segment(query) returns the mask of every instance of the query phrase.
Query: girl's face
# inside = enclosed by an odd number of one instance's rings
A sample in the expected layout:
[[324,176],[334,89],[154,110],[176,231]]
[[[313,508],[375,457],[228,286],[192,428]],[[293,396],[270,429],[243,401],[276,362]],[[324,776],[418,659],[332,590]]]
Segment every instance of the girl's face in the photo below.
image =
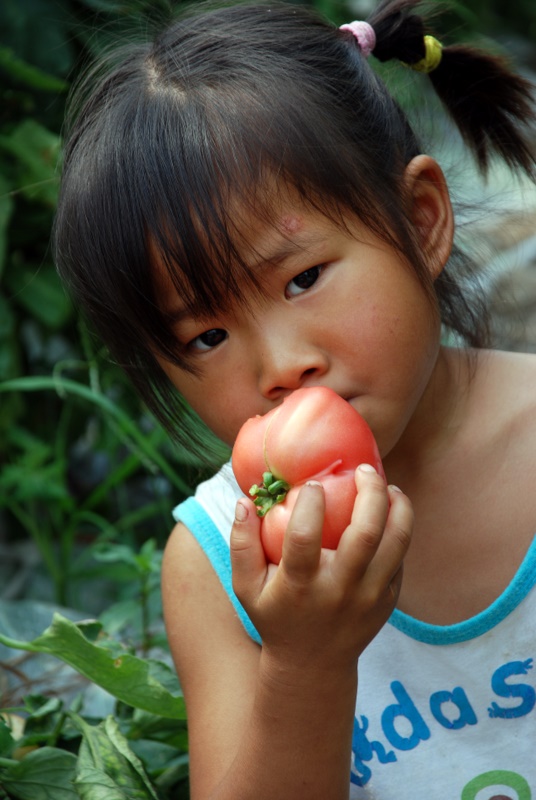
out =
[[242,424],[251,416],[265,414],[298,387],[323,385],[329,387],[351,403],[368,422],[374,432],[383,457],[392,449],[411,419],[430,380],[438,354],[439,330],[438,314],[414,273],[394,250],[359,223],[351,223],[349,231],[298,201],[284,202],[273,226],[246,219],[248,248],[243,254],[263,275],[264,299],[245,293],[249,302],[210,318],[202,319],[187,315],[169,280],[161,276],[159,289],[163,308],[178,318],[174,328],[177,338],[197,368],[195,375],[169,363],[161,363],[172,382],[205,423],[224,441],[231,446]]

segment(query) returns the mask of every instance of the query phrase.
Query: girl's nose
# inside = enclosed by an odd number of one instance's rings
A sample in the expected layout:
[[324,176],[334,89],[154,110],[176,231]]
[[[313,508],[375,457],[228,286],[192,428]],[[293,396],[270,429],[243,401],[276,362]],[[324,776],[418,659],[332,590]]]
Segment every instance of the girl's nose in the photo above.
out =
[[318,346],[299,335],[293,336],[287,331],[280,331],[275,334],[262,336],[259,345],[260,368],[259,373],[259,388],[263,396],[271,400],[276,400],[292,391],[307,385],[317,385],[328,370],[328,358],[326,353]]

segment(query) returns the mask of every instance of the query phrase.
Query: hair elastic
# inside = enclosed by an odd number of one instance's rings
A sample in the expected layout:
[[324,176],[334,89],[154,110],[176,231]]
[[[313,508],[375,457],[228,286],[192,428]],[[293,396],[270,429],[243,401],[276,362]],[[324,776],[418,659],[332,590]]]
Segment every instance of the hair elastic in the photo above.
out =
[[442,58],[442,44],[434,37],[430,35],[424,35],[425,57],[418,62],[410,64],[404,62],[406,66],[415,71],[423,73],[430,73],[438,67]]
[[367,58],[374,49],[376,44],[376,35],[372,26],[367,21],[354,21],[350,23],[341,25],[339,29],[350,31],[356,39],[364,57]]

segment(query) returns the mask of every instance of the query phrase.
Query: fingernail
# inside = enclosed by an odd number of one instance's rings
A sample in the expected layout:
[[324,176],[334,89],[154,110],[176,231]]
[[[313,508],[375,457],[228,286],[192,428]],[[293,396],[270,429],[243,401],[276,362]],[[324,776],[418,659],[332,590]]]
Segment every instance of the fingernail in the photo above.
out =
[[358,469],[363,472],[370,473],[375,473],[376,469],[371,465],[366,463],[359,465]]
[[243,502],[239,500],[236,505],[235,512],[235,520],[238,522],[242,522],[246,520],[248,516],[248,508]]
[[402,491],[398,486],[390,484],[388,488],[392,491],[395,492],[402,493]]
[[322,487],[322,483],[318,481],[314,480],[309,480],[311,481],[307,481],[305,485],[315,487]]

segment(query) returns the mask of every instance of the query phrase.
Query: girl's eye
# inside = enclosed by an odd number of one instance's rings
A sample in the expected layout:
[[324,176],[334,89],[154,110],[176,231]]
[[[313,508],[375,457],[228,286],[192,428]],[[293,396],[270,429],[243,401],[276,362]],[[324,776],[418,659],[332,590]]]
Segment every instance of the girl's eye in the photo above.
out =
[[308,269],[294,277],[286,286],[286,295],[292,297],[302,293],[312,287],[318,279],[323,268],[321,265],[317,265]]
[[227,338],[227,332],[222,329],[211,329],[206,331],[198,336],[189,343],[188,347],[194,350],[201,351],[207,351],[217,346]]

